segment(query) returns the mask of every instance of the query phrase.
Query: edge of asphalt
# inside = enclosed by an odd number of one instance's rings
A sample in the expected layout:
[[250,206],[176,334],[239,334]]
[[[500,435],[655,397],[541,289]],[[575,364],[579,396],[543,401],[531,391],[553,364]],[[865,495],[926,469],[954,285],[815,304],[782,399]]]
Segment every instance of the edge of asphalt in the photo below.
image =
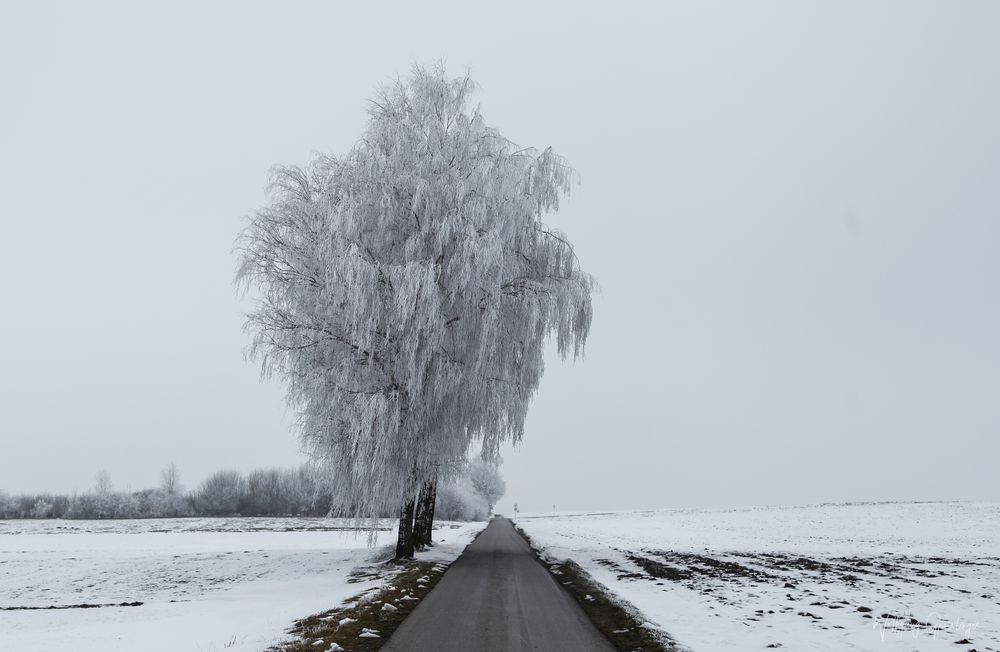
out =
[[560,587],[572,597],[599,631],[621,652],[683,652],[687,650],[664,631],[646,626],[649,622],[638,608],[614,593],[597,581],[584,569],[572,559],[557,560],[549,557],[541,547],[535,545],[528,534],[511,519],[514,529],[525,541],[534,553],[535,558],[549,573]]

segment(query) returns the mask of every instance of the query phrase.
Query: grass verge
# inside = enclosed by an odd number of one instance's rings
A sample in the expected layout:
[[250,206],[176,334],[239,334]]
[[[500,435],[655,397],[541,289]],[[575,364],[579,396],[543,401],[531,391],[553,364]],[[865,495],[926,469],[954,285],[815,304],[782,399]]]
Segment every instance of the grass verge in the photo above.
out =
[[406,617],[426,594],[436,585],[449,565],[443,562],[424,562],[416,561],[399,567],[390,563],[355,571],[351,579],[356,582],[377,578],[390,578],[383,588],[359,594],[341,606],[297,621],[289,631],[292,639],[269,648],[267,652],[329,652],[343,650],[354,652],[373,652],[381,648]]
[[546,560],[543,552],[533,544],[529,536],[519,527],[515,526],[517,531],[533,549],[558,583],[574,598],[597,628],[606,636],[617,649],[623,652],[679,652],[683,649],[664,632],[645,626],[646,620],[637,608],[610,592],[573,560]]

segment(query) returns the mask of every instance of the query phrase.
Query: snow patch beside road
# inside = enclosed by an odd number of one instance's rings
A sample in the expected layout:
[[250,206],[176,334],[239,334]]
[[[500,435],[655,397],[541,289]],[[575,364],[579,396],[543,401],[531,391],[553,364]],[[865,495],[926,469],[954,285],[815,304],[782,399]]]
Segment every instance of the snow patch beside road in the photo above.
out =
[[[257,652],[278,641],[295,620],[331,608],[364,591],[379,588],[384,580],[372,574],[352,574],[353,570],[388,556],[386,549],[397,537],[390,521],[376,534],[375,549],[368,547],[367,532],[350,529],[352,523],[337,519],[310,519],[251,518],[245,519],[160,519],[137,521],[0,521],[0,608],[143,602],[141,607],[0,611],[0,651],[37,652],[76,649],[170,652],[179,650]],[[435,541],[445,540],[417,558],[451,563],[486,523],[442,523],[435,530]]]

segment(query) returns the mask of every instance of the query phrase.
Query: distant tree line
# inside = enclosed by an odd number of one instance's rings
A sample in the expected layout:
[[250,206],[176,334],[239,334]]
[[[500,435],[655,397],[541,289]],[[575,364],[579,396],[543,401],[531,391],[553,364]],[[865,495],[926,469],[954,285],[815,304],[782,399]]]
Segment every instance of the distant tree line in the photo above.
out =
[[191,492],[182,488],[177,467],[172,463],[162,471],[160,487],[134,491],[115,491],[107,472],[99,473],[93,489],[82,493],[64,494],[45,493],[10,495],[0,492],[0,519],[104,519],[159,518],[205,516],[326,516],[331,510],[332,498],[309,467],[256,469],[245,475],[237,471],[226,470],[213,473]]
[[[64,494],[42,493],[11,495],[0,492],[0,519],[107,519],[260,516],[325,516],[333,513],[333,496],[311,467],[254,469],[246,475],[234,470],[223,470],[212,474],[194,490],[184,491],[177,466],[171,464],[162,470],[160,486],[136,491],[116,491],[107,472],[99,472],[93,489],[82,493]],[[462,467],[450,481],[442,484],[437,494],[437,513],[445,520],[483,520],[488,518],[494,503],[504,494],[504,482],[495,466],[476,461]],[[396,516],[390,512],[378,516]]]

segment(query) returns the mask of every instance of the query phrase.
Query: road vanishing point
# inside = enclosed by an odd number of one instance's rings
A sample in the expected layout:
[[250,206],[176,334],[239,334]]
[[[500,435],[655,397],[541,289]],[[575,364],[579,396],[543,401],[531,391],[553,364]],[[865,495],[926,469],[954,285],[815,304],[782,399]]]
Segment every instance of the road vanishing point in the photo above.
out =
[[450,567],[439,582],[402,623],[383,648],[384,652],[615,652],[615,648],[596,628],[573,598],[560,586],[508,520],[497,517],[488,526]]

